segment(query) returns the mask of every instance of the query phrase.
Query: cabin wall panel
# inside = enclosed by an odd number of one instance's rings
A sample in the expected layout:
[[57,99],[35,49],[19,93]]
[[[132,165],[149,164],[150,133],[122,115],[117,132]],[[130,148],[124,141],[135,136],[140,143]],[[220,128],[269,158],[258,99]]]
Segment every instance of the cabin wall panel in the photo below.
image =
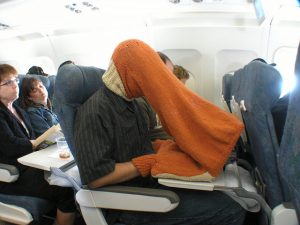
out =
[[94,66],[99,67],[105,69],[107,68],[112,54],[114,49],[120,42],[125,40],[134,38],[144,40],[145,42],[149,42],[148,31],[145,26],[136,26],[130,27],[126,26],[120,27],[113,27],[112,29],[106,28],[107,29],[96,28],[95,30],[89,31],[82,33],[77,33],[55,36],[51,36],[50,38],[53,45],[56,56],[55,63],[57,66],[61,63],[67,60],[73,60],[77,64],[87,66]]
[[37,65],[43,67],[44,71],[50,74],[56,74],[56,69],[54,65],[53,60],[55,56],[53,49],[47,37],[38,39],[30,40],[21,40],[20,38],[16,38],[9,40],[2,40],[0,43],[0,61],[3,62],[9,63],[16,67],[16,68],[20,74],[25,74],[32,65]]
[[[154,47],[158,50],[171,51],[172,49],[178,51],[181,49],[193,49],[201,55],[201,59],[197,61],[196,69],[192,64],[190,68],[195,74],[195,82],[196,92],[208,100],[216,104],[221,105],[220,99],[221,97],[221,86],[222,76],[230,70],[235,70],[246,64],[253,59],[258,57],[265,58],[267,57],[267,44],[269,31],[269,27],[243,27],[245,28],[231,26],[229,27],[216,27],[192,27],[188,28],[178,27],[158,27],[152,28],[152,42]],[[179,58],[175,60],[177,64],[185,64]],[[222,54],[222,51],[229,51],[228,54]]]
[[268,49],[268,57],[270,60],[274,60],[277,51],[282,47],[287,48],[297,48],[300,40],[300,7],[296,8],[286,7],[282,7],[277,14],[274,16],[270,32],[269,44]]
[[295,7],[283,6],[274,17],[273,20],[270,32],[270,36],[268,46],[268,57],[269,61],[274,62],[278,65],[275,67],[279,70],[283,78],[282,95],[283,95],[290,91],[294,88],[295,82],[294,72],[295,62],[298,47],[300,40],[300,7]]
[[[224,74],[230,73],[235,71],[238,69],[243,67],[248,63],[254,59],[258,57],[257,53],[253,51],[225,49],[223,49],[217,53],[214,60],[215,60],[215,75],[216,73],[215,79],[217,87],[218,90],[222,90],[222,79]],[[216,102],[221,100],[221,92],[219,92],[219,95],[217,95],[215,100]]]

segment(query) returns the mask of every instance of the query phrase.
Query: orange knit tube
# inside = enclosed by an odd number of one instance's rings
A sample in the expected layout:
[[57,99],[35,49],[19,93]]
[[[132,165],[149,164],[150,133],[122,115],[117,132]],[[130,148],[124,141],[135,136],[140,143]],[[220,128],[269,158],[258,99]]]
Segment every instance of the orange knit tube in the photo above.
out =
[[243,128],[243,124],[236,118],[232,115],[224,111],[191,91],[180,82],[166,67],[155,51],[142,41],[132,39],[123,42],[118,45],[113,54],[112,59],[120,76],[128,98],[132,98],[145,96],[158,114],[165,129],[174,139],[180,150],[184,152],[190,156],[202,166],[204,171],[208,171],[213,176],[217,176],[221,170],[232,150]]

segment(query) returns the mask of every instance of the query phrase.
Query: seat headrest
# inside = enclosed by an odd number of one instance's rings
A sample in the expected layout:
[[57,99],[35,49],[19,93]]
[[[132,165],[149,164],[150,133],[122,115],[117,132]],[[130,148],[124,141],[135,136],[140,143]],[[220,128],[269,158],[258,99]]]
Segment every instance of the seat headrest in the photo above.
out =
[[278,70],[274,67],[268,64],[255,60],[246,65],[245,67],[235,72],[233,82],[234,82],[234,86],[232,95],[234,95],[237,102],[240,102],[241,100],[245,100],[245,102],[253,106],[255,105],[266,109],[270,109],[273,104],[277,101],[281,93],[282,78]]
[[80,66],[72,64],[68,64],[60,68],[58,72],[55,85],[53,107],[54,105],[54,110],[57,115],[63,132],[70,149],[74,158],[76,159],[76,152],[74,146],[73,132],[75,116],[76,116],[77,108],[87,100],[91,96],[98,90],[103,86],[102,76],[105,71],[101,69],[94,67],[90,67]]
[[60,99],[61,103],[74,104],[81,104],[85,102],[89,97],[103,85],[101,77],[105,70],[100,69],[95,67],[90,67],[80,66],[71,64],[61,67],[58,71],[56,81],[55,92],[56,92],[55,96]]
[[276,66],[276,63],[272,63],[268,64],[264,59],[260,58],[255,58],[257,59],[252,60],[252,62],[255,61],[259,61],[266,64],[273,66]]

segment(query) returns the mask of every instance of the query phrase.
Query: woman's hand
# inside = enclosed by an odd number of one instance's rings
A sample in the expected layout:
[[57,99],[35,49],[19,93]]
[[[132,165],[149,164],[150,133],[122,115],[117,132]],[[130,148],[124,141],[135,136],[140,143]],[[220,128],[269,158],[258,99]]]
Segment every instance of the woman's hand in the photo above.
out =
[[37,148],[36,141],[34,140],[30,140],[30,141],[32,145],[33,150],[35,150]]

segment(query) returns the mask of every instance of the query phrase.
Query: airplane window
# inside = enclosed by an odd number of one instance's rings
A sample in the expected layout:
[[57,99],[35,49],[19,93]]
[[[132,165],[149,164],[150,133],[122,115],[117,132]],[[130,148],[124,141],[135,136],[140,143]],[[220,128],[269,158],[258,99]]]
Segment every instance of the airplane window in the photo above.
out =
[[198,50],[192,49],[166,49],[164,50],[160,50],[164,53],[171,59],[174,64],[180,65],[182,66],[190,72],[190,78],[187,80],[186,85],[189,89],[204,97],[208,97],[209,96],[205,96],[204,91],[205,87],[208,86],[203,80],[204,78],[203,72],[201,64],[202,55],[201,54]]
[[282,47],[277,50],[274,56],[274,60],[273,61],[277,64],[276,67],[282,75],[283,81],[281,96],[282,96],[291,91],[294,89],[296,79],[294,73],[295,60],[296,58],[297,49],[295,48]]

